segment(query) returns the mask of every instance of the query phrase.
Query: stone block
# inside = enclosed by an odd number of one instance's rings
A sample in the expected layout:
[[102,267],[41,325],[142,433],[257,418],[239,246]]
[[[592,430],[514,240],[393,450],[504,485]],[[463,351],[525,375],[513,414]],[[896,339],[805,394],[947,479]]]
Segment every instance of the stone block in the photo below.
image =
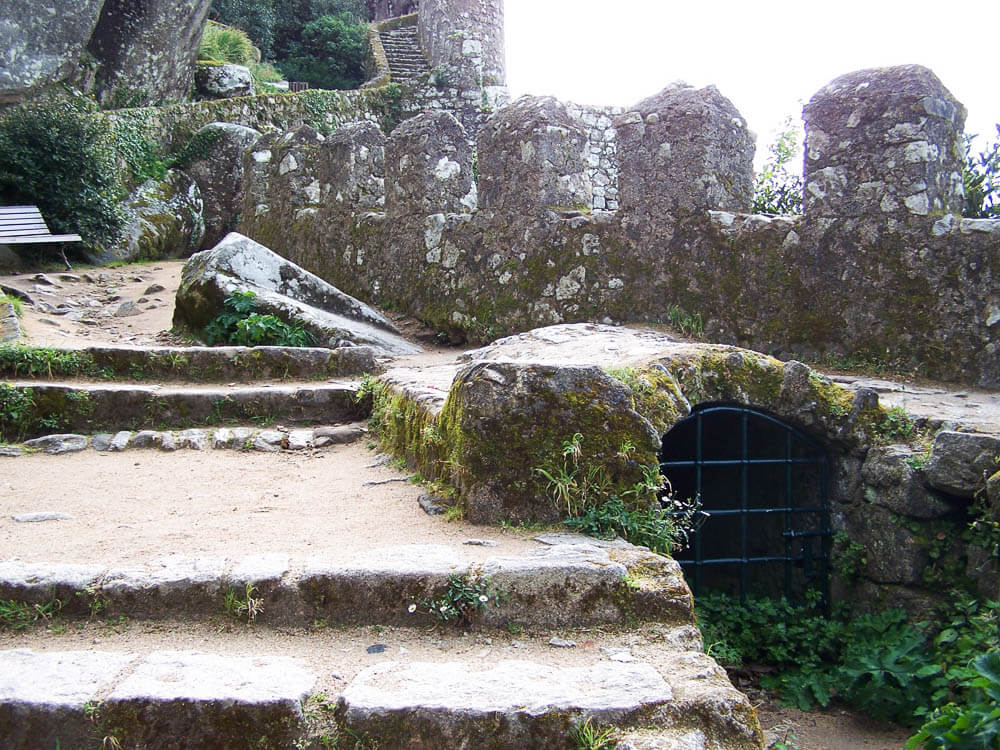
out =
[[101,739],[94,736],[94,724],[84,711],[88,702],[96,702],[104,689],[111,684],[117,673],[137,658],[131,654],[91,652],[37,652],[27,649],[0,651],[0,738],[5,748],[97,747]]
[[964,204],[962,175],[964,150],[961,138],[966,111],[931,71],[915,64],[893,67],[862,70],[839,77],[820,90],[805,107],[806,134],[804,174],[804,207],[807,215],[818,217],[868,217],[906,221],[910,218],[961,212]]
[[504,661],[489,669],[480,671],[467,664],[387,663],[364,669],[343,692],[340,710],[346,728],[392,748],[412,744],[429,747],[451,748],[564,747],[566,728],[574,716],[593,716],[595,721],[628,725],[654,717],[658,708],[673,701],[674,695],[670,686],[650,665],[604,662],[587,667],[554,667],[519,661]]
[[922,480],[921,472],[913,467],[911,460],[915,454],[911,448],[900,445],[876,446],[869,450],[862,468],[862,475],[866,483],[865,496],[867,500],[897,513],[916,518],[927,519],[940,518],[950,513],[953,509],[938,493],[926,486]]
[[[102,708],[102,724],[127,747],[293,747],[303,731],[302,704],[317,679],[296,660],[273,656],[242,657],[179,651],[150,653],[109,695]],[[157,744],[168,737],[170,745]]]
[[678,83],[639,103],[614,119],[618,142],[620,206],[622,210],[662,222],[664,214],[675,219],[688,214],[710,210],[747,211],[752,197],[754,138],[736,107],[713,86],[700,89]]
[[434,111],[421,114],[400,124],[390,135],[385,147],[386,212],[391,217],[400,217],[413,214],[426,215],[442,213],[471,213],[478,205],[477,190],[472,168],[473,160],[469,137],[461,123],[451,114],[443,111]]
[[978,491],[986,487],[987,476],[995,472],[1000,461],[1000,437],[982,434],[943,431],[936,434],[931,456],[926,468],[927,481],[934,487],[946,493],[960,497],[971,498]]
[[588,138],[583,122],[572,116],[564,104],[553,98],[524,96],[497,112],[487,120],[478,137],[478,158],[480,197],[483,208],[512,213],[536,213],[541,210],[556,208],[589,210],[593,204],[593,191],[586,158]]

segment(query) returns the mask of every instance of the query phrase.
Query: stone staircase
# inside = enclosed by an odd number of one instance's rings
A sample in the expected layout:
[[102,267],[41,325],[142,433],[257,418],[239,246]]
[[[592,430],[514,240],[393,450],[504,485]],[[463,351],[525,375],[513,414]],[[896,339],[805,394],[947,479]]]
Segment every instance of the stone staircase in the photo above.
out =
[[[165,558],[69,560],[48,549],[29,560],[0,557],[0,737],[3,748],[406,748],[576,748],[581,727],[614,727],[619,750],[749,749],[762,747],[762,736],[751,706],[701,648],[689,591],[675,562],[638,547],[554,532],[526,536],[516,550],[490,539],[461,538],[450,544],[431,543],[415,534],[410,544],[372,548],[361,554],[300,555],[277,549],[200,554],[196,539]],[[34,452],[71,444],[59,461],[72,473],[77,450],[88,448],[126,455],[106,458],[109,475],[125,477],[140,451],[189,449],[209,462],[220,448],[282,452],[336,450],[341,441],[364,434],[353,423],[368,409],[348,364],[303,351],[133,349],[123,353],[86,352],[114,374],[142,376],[141,382],[9,380],[46,409],[36,417],[80,432],[7,448],[4,468],[31,465]],[[384,380],[401,393],[440,390],[440,370],[411,369]],[[284,381],[240,383],[234,357]],[[460,617],[446,623],[433,610],[465,595]],[[359,472],[357,486],[407,481],[406,475],[381,480]],[[263,428],[249,420],[262,415],[283,427]],[[303,535],[312,515],[322,508],[302,508]],[[110,527],[125,550],[129,533]],[[3,518],[6,533],[28,529]]]
[[410,83],[429,73],[430,69],[420,47],[417,26],[413,24],[398,27],[380,32],[382,42],[389,64],[392,81],[405,84]]

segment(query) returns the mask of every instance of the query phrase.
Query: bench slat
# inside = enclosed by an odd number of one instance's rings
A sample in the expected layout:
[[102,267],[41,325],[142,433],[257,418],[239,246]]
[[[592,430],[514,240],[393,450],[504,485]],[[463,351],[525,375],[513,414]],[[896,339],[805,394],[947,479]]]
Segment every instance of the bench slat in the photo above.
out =
[[0,206],[0,244],[32,244],[70,242],[82,242],[82,237],[77,234],[70,234],[52,235],[44,220],[37,206]]

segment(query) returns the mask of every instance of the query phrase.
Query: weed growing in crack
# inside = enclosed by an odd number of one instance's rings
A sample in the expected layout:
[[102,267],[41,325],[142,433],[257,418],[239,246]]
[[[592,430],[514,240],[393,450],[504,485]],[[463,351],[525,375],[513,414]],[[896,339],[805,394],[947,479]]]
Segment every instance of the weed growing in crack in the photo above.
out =
[[240,620],[245,620],[249,623],[254,622],[259,614],[263,613],[263,597],[253,596],[258,589],[251,583],[247,581],[242,597],[237,590],[230,588],[226,591],[224,599],[224,609],[227,615],[233,619]]

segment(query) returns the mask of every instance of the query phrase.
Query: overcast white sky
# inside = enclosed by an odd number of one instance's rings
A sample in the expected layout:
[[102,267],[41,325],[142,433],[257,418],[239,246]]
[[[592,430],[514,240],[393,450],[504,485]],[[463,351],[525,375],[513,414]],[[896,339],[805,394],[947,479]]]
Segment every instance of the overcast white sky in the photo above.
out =
[[738,107],[758,137],[758,158],[788,115],[800,119],[802,105],[827,82],[842,74],[865,68],[912,63],[929,66],[970,112],[965,131],[995,136],[994,123],[1000,121],[1000,78],[997,73],[993,3],[977,2],[962,4],[923,0],[768,0],[764,2],[744,0],[505,0],[508,82],[512,94],[548,94],[579,103],[627,106],[655,93],[674,80],[683,80],[695,86],[714,84]]

